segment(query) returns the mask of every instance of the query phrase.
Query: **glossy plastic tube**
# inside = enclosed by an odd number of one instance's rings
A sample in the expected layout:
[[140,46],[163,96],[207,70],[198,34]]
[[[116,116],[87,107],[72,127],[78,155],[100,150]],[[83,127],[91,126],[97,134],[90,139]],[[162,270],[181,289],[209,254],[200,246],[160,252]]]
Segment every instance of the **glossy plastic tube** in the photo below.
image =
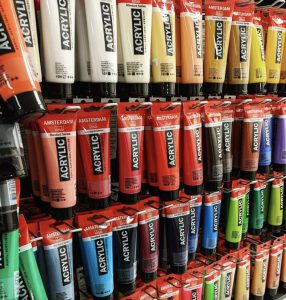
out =
[[221,220],[220,218],[222,231],[225,235],[226,229],[226,227],[228,219],[229,209],[231,193],[231,189],[224,189],[222,193],[221,213]]
[[207,267],[205,280],[204,283],[204,288],[203,299],[206,300],[219,300],[220,298],[221,274],[221,272],[212,268],[212,265],[211,265]]
[[283,254],[282,258],[281,273],[280,282],[283,288],[285,289],[286,287],[286,243],[285,234],[284,236],[283,251],[282,256]]
[[220,216],[221,198],[221,193],[219,192],[209,194],[205,194],[203,201],[202,222],[202,246],[201,250],[203,254],[207,255],[211,255],[215,252],[217,245]]
[[168,251],[167,244],[167,233],[166,216],[163,209],[160,211],[159,226],[159,267],[163,269],[168,269],[169,267]]
[[268,215],[269,202],[270,202],[271,189],[272,183],[270,183],[272,182],[268,183],[265,189],[264,194],[264,223],[267,223]]
[[181,95],[182,93],[181,85],[182,77],[182,68],[181,49],[181,37],[180,18],[180,5],[177,0],[174,4],[175,6],[175,35],[176,55],[176,85],[175,89],[176,95]]
[[[280,79],[278,89],[278,95],[284,97],[286,93],[286,52],[285,41],[284,43],[284,47],[283,54],[281,60],[281,64]],[[286,26],[286,19],[284,15],[283,17],[284,29]]]
[[233,258],[229,258],[230,260],[226,261],[223,263],[223,267],[221,271],[221,279],[220,296],[220,300],[231,300],[234,284],[235,279],[236,265],[236,264],[230,261],[234,259]]
[[97,92],[99,97],[116,97],[116,84],[118,79],[117,62],[117,32],[116,27],[117,21],[116,4],[116,0],[107,0],[100,2],[96,2],[92,0],[85,0],[86,15],[88,35],[91,66],[91,72],[92,82],[96,83]]
[[250,291],[250,258],[248,253],[242,260],[241,260],[237,266],[236,276],[235,283],[235,287],[234,296],[235,300],[242,300],[249,299]]
[[242,239],[243,241],[246,237],[248,230],[249,225],[250,207],[250,185],[247,184],[245,187],[245,196],[243,199],[243,208],[244,206],[243,213],[243,218],[242,235]]
[[79,202],[86,203],[87,203],[88,196],[87,195],[87,189],[86,178],[83,164],[78,141],[77,139],[77,161],[76,159],[77,167],[77,175],[76,173],[77,180],[77,184],[78,198]]
[[203,290],[203,279],[201,278],[197,278],[198,273],[199,275],[204,272],[204,268],[202,267],[198,267],[189,272],[182,275],[181,280],[187,285],[181,289],[180,292],[180,300],[187,300],[191,299],[202,300]]
[[234,122],[233,127],[234,125],[233,132],[233,136],[235,137],[233,140],[233,170],[232,175],[233,177],[237,178],[239,174],[240,165],[241,151],[242,135],[243,115],[243,109],[241,106],[237,105],[236,107],[235,105],[235,113]]

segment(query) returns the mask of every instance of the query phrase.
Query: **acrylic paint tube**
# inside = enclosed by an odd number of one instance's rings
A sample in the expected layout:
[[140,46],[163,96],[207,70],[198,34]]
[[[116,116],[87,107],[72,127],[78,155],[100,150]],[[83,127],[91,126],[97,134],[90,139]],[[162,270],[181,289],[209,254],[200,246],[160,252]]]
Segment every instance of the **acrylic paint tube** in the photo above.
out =
[[190,225],[188,241],[188,253],[189,259],[194,259],[196,255],[198,244],[198,237],[200,221],[201,216],[202,204],[202,197],[201,195],[197,195],[190,199],[189,203],[190,205]]
[[118,143],[119,165],[119,201],[132,204],[138,202],[141,190],[142,174],[143,145],[144,141],[143,137],[144,131],[144,111],[140,107],[141,103],[120,103],[118,106],[117,116],[118,126]]
[[233,256],[236,254],[232,254],[230,257],[228,256],[223,257],[220,261],[220,264],[222,264],[221,275],[220,297],[220,300],[231,300],[233,288],[234,286],[236,267],[236,263],[232,261],[234,260]]
[[0,236],[1,255],[0,272],[0,281],[1,289],[0,298],[5,299],[18,300],[19,276],[19,257],[18,253],[19,249],[19,233],[18,229],[6,233],[1,233]]
[[202,222],[202,246],[201,250],[203,254],[208,255],[212,255],[216,251],[218,236],[219,225],[220,219],[221,197],[221,192],[217,192],[210,194],[205,194],[203,199]]
[[245,190],[244,186],[239,184],[237,181],[233,181],[232,187],[233,189],[230,199],[228,216],[226,226],[226,235],[225,233],[226,247],[229,249],[239,249],[240,244],[242,236],[244,209],[246,209],[244,206]]
[[159,225],[159,267],[163,269],[169,269],[170,265],[169,264],[168,252],[167,243],[167,226],[166,221],[167,223],[166,216],[164,210],[161,210],[160,212]]
[[11,179],[3,181],[0,181],[0,232],[3,233],[7,232],[12,231],[18,228],[18,221],[17,204],[18,200],[17,199],[20,195],[20,182],[18,178],[14,178],[16,179]]
[[251,189],[250,194],[250,210],[249,223],[249,227],[248,232],[251,234],[256,236],[261,235],[261,233],[264,223],[265,198],[265,191],[267,184],[267,183],[259,181],[257,181],[253,186]]
[[29,114],[43,114],[45,111],[45,105],[41,93],[41,89],[30,63],[30,59],[21,31],[18,21],[13,1],[9,0],[10,1],[1,1],[0,6],[1,13],[0,17],[1,33],[0,58],[0,62],[2,66],[1,77],[2,84],[0,90],[0,94],[3,104],[3,112],[5,117],[13,121]]
[[181,111],[180,103],[174,103],[170,104],[166,103],[152,103],[151,113],[153,122],[153,133],[155,148],[155,154],[157,163],[157,171],[160,199],[164,201],[169,201],[176,200],[179,196],[180,177],[179,170],[179,163],[180,159],[179,152],[179,142]]
[[[83,229],[81,234],[83,255],[87,258],[87,262],[84,266],[85,271],[88,273],[89,283],[92,294],[96,299],[110,299],[114,289],[113,280],[113,259],[112,228],[111,221],[102,225],[97,225],[93,220],[94,215],[88,214],[78,216],[78,226]],[[109,218],[113,217],[111,211],[98,212],[104,215],[103,222],[105,217]]]
[[37,27],[35,13],[35,9],[34,0],[15,0],[14,5],[18,19],[19,23],[23,36],[28,52],[31,58],[32,67],[33,67],[37,79],[40,83],[42,80],[42,76],[40,60],[39,51],[37,32]]
[[120,26],[120,31],[122,47],[124,69],[126,88],[130,97],[147,97],[149,94],[150,70],[151,42],[152,5],[152,0],[142,0],[135,2],[128,0],[119,0],[117,5],[118,9],[118,15]]
[[231,187],[230,189],[224,188],[222,192],[222,196],[221,211],[221,217],[220,219],[222,232],[225,234],[226,230],[226,226],[228,218],[230,201],[231,193]]
[[221,270],[219,270],[219,266],[215,266],[215,264],[213,264],[206,267],[206,272],[204,284],[204,288],[203,299],[206,300],[218,300],[220,299],[220,295],[221,275]]
[[43,300],[48,299],[46,294],[42,280],[40,275],[35,257],[33,251],[29,236],[28,227],[23,215],[20,215],[19,220],[19,232],[20,236],[19,245],[19,249],[20,271],[23,279],[27,287],[28,293],[31,299],[36,299]]
[[[73,208],[76,203],[76,125],[77,127],[76,120],[77,117],[75,111],[79,108],[76,106],[63,106],[51,105],[50,109],[50,113],[39,119],[38,122],[41,135],[42,146],[44,154],[45,166],[51,168],[55,172],[47,174],[48,176],[49,196],[53,210],[53,214],[56,219],[68,219],[73,217]],[[56,113],[60,111],[63,113]]]
[[24,147],[22,141],[19,125],[18,123],[7,123],[2,119],[0,117],[0,165],[1,171],[0,180],[4,180],[10,178],[17,177],[21,178],[27,176],[27,168],[24,156]]
[[276,176],[278,176],[272,183],[270,200],[269,204],[268,213],[268,226],[270,231],[276,232],[280,232],[282,223],[283,215],[283,207],[284,201],[283,197],[284,191],[284,181],[282,177],[279,175],[283,175],[278,173]]
[[261,12],[258,11],[254,13],[253,21],[254,25],[252,29],[252,34],[250,54],[250,65],[249,80],[248,89],[250,94],[265,94],[266,78],[266,65],[265,61],[264,40],[264,34],[261,17]]
[[74,51],[75,37],[75,0],[65,0],[55,1],[43,0],[40,7],[41,13],[41,18],[44,52],[45,78],[47,82],[50,82],[64,84],[69,84],[74,83],[75,75],[75,55]]
[[44,253],[48,276],[49,288],[49,299],[55,300],[60,297],[70,299],[74,299],[73,263],[72,238],[72,234],[70,231],[71,221],[65,221],[66,224],[63,223],[56,226],[54,218],[40,223],[40,232],[43,239]]
[[118,72],[118,76],[117,91],[117,95],[120,97],[125,97],[127,96],[127,92],[125,86],[125,80],[124,65],[123,52],[121,39],[120,26],[119,18],[117,18],[117,54]]
[[147,175],[148,185],[149,191],[151,195],[158,195],[158,189],[157,168],[157,164],[155,156],[153,150],[154,152],[154,135],[153,131],[152,122],[151,109],[147,109],[145,112],[145,118],[144,139],[144,144],[146,156],[147,170]]
[[116,97],[116,84],[118,79],[117,62],[117,33],[116,26],[117,22],[116,1],[114,0],[107,0],[100,2],[96,2],[92,0],[85,0],[85,4],[89,47],[91,66],[91,74],[92,82],[94,83],[96,96],[103,97]]
[[181,81],[182,83],[182,94],[187,97],[198,96],[201,94],[203,79],[203,70],[202,29],[202,0],[180,0],[180,20],[181,42],[180,49],[181,47],[182,71]]
[[212,95],[221,95],[223,91],[223,84],[225,80],[227,58],[228,56],[228,50],[230,35],[232,17],[234,6],[234,1],[230,0],[224,2],[209,0],[205,4],[205,24],[206,38],[204,69],[204,93]]
[[266,224],[267,223],[268,215],[269,204],[270,200],[271,190],[272,183],[270,182],[268,182],[264,192],[264,224]]
[[182,71],[182,67],[181,50],[181,37],[180,18],[180,5],[179,1],[174,1],[175,11],[175,32],[176,58],[176,81],[175,94],[177,95],[181,95],[182,90],[181,89]]
[[280,279],[281,269],[282,263],[283,245],[283,241],[282,239],[281,239],[274,240],[270,251],[269,264],[267,276],[266,289],[267,287],[267,293],[272,297],[276,296],[278,290]]
[[283,246],[282,262],[281,269],[280,284],[283,288],[285,291],[286,287],[286,235],[284,235]]
[[205,162],[204,160],[204,184],[206,191],[218,191],[222,185],[223,173],[223,148],[222,133],[223,135],[222,126],[222,116],[220,108],[215,108],[207,104],[204,108],[204,115],[203,119],[204,125],[203,131],[204,135],[203,145]]
[[159,299],[166,300],[170,300],[170,299],[174,300],[178,300],[180,299],[179,295],[180,291],[179,288],[176,287],[176,283],[178,282],[177,277],[173,275],[167,275],[157,279],[157,287],[159,298]]
[[285,159],[286,143],[285,137],[286,129],[286,105],[284,104],[273,104],[274,108],[273,133],[273,148],[272,157],[273,169],[276,171],[283,172],[283,174],[286,170],[286,157]]
[[271,162],[272,150],[272,110],[270,105],[265,105],[264,108],[264,117],[262,127],[261,140],[259,156],[258,168],[258,172],[260,173],[264,173],[268,174],[270,171]]
[[183,170],[184,174],[184,193],[191,195],[196,195],[201,194],[202,190],[203,180],[203,171],[202,130],[202,124],[200,111],[200,107],[194,108],[187,102],[183,104],[183,119],[184,117],[183,126],[183,150],[183,162],[184,166]]
[[[115,220],[113,223],[113,242],[114,264],[114,271],[115,285],[117,290],[123,294],[128,294],[134,291],[136,287],[136,283],[135,283],[137,272],[137,242],[138,220],[138,215],[130,216],[121,211],[124,207],[123,205],[115,208],[117,209],[114,213]],[[137,207],[135,204],[135,209]],[[132,207],[130,210],[132,211]]]
[[104,109],[104,104],[94,105],[94,104],[81,106],[82,110],[78,113],[77,126],[77,134],[81,152],[81,156],[86,180],[88,197],[90,207],[94,209],[103,209],[109,205],[109,198],[111,194],[111,177],[110,154],[110,123],[111,113],[110,109]]
[[183,286],[180,291],[180,300],[186,300],[191,299],[202,300],[203,290],[203,280],[202,275],[204,271],[204,267],[198,267],[194,269],[193,269],[189,272],[186,273],[182,275],[181,279],[184,283],[185,287]]
[[284,184],[283,199],[283,225],[282,223],[284,230],[286,227],[286,181],[284,178]]
[[[244,179],[255,180],[258,167],[259,155],[261,136],[263,117],[264,113],[262,108],[260,106],[250,105],[244,105],[244,115],[242,127],[242,145],[241,149],[240,172],[240,177]],[[244,146],[248,144],[248,147]]]
[[[281,60],[281,64],[280,79],[278,87],[278,95],[282,97],[284,97],[286,93],[286,52],[285,41],[284,43],[284,47],[283,54]],[[283,14],[282,16],[283,20],[284,30],[286,27],[286,18]]]
[[37,260],[37,262],[39,270],[45,289],[46,292],[48,296],[48,298],[50,297],[49,282],[47,267],[45,259],[44,247],[42,242],[40,240],[38,243]]
[[77,180],[77,184],[78,198],[79,202],[83,203],[87,203],[88,202],[87,189],[87,184],[86,179],[85,172],[81,155],[80,150],[79,143],[77,139],[77,150],[76,152],[77,158],[76,162],[77,166],[77,175],[76,173]]
[[245,185],[245,197],[242,199],[244,200],[243,207],[244,207],[243,212],[243,218],[242,235],[242,239],[243,241],[246,237],[248,230],[249,223],[250,209],[250,186],[249,184],[244,182],[243,184]]
[[153,0],[152,24],[151,53],[152,75],[152,95],[162,97],[175,95],[176,71],[176,54],[175,31],[175,19],[174,2],[171,0],[166,1],[158,0]]
[[181,274],[185,273],[187,269],[188,255],[188,239],[190,227],[190,206],[189,202],[183,203],[177,202],[169,202],[173,205],[164,209],[164,211],[166,218],[167,247],[168,249],[169,261],[171,268],[171,272],[175,274]]
[[139,233],[138,231],[139,240],[140,268],[141,274],[141,278],[144,282],[148,282],[153,280],[157,277],[157,273],[159,258],[159,210],[152,207],[150,205],[154,206],[154,202],[155,203],[159,204],[159,199],[151,197],[141,201],[139,208],[142,213],[138,215]]

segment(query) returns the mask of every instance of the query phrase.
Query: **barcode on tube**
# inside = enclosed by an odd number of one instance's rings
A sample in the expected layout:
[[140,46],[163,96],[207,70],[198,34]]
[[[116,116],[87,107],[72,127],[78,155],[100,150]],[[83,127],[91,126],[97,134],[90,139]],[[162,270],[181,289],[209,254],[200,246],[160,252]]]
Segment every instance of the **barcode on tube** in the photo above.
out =
[[256,78],[262,78],[263,76],[263,74],[262,69],[258,68],[257,70],[256,68]]
[[233,231],[231,236],[232,236],[233,239],[236,239],[240,237],[240,235],[238,231]]
[[16,198],[16,185],[14,180],[10,180],[8,183],[9,195],[9,196],[12,201],[14,200],[15,202]]
[[176,175],[165,175],[167,176],[163,176],[163,185],[166,186],[175,185],[176,183]]
[[193,180],[198,180],[202,179],[202,170],[195,170],[191,172],[193,173],[192,174]]
[[124,183],[125,189],[135,189],[139,188],[141,184],[140,183],[138,179],[136,178],[125,178]]

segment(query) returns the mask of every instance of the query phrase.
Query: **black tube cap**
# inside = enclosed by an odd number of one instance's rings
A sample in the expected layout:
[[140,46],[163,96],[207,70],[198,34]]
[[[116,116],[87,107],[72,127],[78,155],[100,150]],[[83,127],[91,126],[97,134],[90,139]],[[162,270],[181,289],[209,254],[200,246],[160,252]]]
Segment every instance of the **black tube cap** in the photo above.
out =
[[106,198],[95,199],[89,198],[88,201],[89,201],[89,205],[90,209],[94,210],[98,210],[107,208],[110,204],[110,197],[106,197]]
[[222,83],[211,83],[205,82],[203,85],[203,90],[205,95],[219,96],[223,94],[223,88],[224,84]]
[[260,236],[262,233],[262,229],[248,228],[249,235],[250,234],[254,236]]
[[215,192],[220,190],[222,186],[222,181],[206,181],[204,184],[205,190],[209,192]]
[[216,252],[216,248],[212,249],[204,248],[202,246],[201,251],[201,253],[206,256],[211,256],[215,254]]
[[202,90],[203,84],[183,84],[181,85],[182,87],[181,92],[182,96],[189,97],[200,97],[202,94]]
[[189,253],[188,256],[189,260],[194,260],[196,257],[196,253]]
[[286,164],[277,164],[273,163],[273,170],[278,172],[285,173],[286,173]]
[[270,172],[270,166],[269,165],[267,166],[260,166],[259,164],[258,169],[258,171],[256,172],[263,174],[269,174]]
[[277,94],[278,90],[278,84],[267,83],[267,92],[270,94]]
[[108,295],[110,296],[100,297],[93,296],[93,298],[95,300],[112,300],[113,299],[112,295]]
[[237,243],[232,242],[225,240],[225,244],[226,248],[227,248],[231,250],[238,250],[240,248],[240,244],[239,242]]
[[279,84],[278,87],[278,95],[281,97],[285,97],[286,95],[286,84]]
[[46,112],[46,106],[43,97],[41,93],[36,91],[30,91],[15,95],[9,98],[6,102],[2,100],[1,101],[3,105],[2,109],[3,113],[3,117],[9,121],[13,122],[23,118],[29,115],[34,114],[39,117]]
[[281,226],[276,226],[268,224],[267,229],[268,227],[268,231],[275,234],[276,233],[280,233],[281,231]]
[[203,187],[202,185],[193,186],[187,185],[186,186],[185,184],[184,189],[185,194],[190,195],[200,195],[202,193]]
[[45,212],[48,214],[52,211],[51,210],[50,202],[46,202],[42,200],[39,202],[39,207]]
[[278,291],[278,289],[271,289],[267,288],[266,290],[266,294],[267,294],[272,297],[276,296]]
[[157,272],[149,273],[147,273],[141,272],[141,279],[146,283],[150,282],[156,279],[157,277]]
[[5,180],[11,178],[16,178],[14,177],[22,178],[27,176],[26,164],[24,158],[24,156],[12,156],[8,157],[0,158],[0,171],[1,169],[0,176],[0,180]]
[[73,85],[73,94],[74,98],[76,96],[80,98],[84,98],[88,97],[92,98],[93,97],[93,93],[92,84],[91,82],[75,82]]
[[184,274],[187,270],[187,265],[183,265],[185,266],[171,266],[170,272],[174,274]]
[[228,84],[228,93],[231,95],[237,95],[235,96],[243,95],[247,95],[248,93],[248,84]]
[[148,193],[148,184],[144,182],[145,183],[141,183],[141,195],[147,195]]
[[165,191],[159,190],[159,196],[161,201],[173,201],[178,199],[179,197],[179,189],[171,191]]
[[126,85],[126,83],[118,82],[117,85],[117,96],[122,97],[128,97],[128,93]]
[[8,210],[9,208],[9,212],[5,212],[4,208],[1,208],[0,215],[0,233],[4,233],[12,231],[17,229],[18,227],[18,222],[17,207],[16,204],[12,212],[11,211],[11,207],[7,207]]
[[229,183],[227,182],[231,182],[231,173],[223,173],[223,181]]
[[116,97],[117,92],[116,83],[105,82],[102,82],[98,83],[93,83],[93,93],[95,97],[106,98],[112,98]]
[[250,180],[252,181],[256,179],[256,176],[257,172],[255,171],[245,171],[241,170],[240,173],[240,177],[243,179]]
[[258,83],[248,84],[248,92],[249,94],[262,95],[266,94],[267,90],[266,92],[266,83],[264,82],[260,82],[262,83]]
[[73,97],[73,88],[72,84],[60,83],[45,82],[44,85],[43,83],[44,89],[45,97],[51,99],[72,99]]
[[52,208],[52,215],[54,219],[59,220],[65,220],[72,219],[74,216],[74,207],[70,207],[68,208]]
[[284,282],[280,281],[280,285],[284,291],[285,289],[286,291],[286,282]]
[[119,192],[118,197],[118,201],[124,204],[134,204],[138,203],[138,202],[140,199],[140,195],[139,193],[135,194],[127,194]]
[[238,168],[233,168],[231,175],[232,177],[237,179],[239,177],[240,169]]
[[153,195],[154,196],[158,196],[159,194],[159,190],[157,186],[154,186],[148,185],[149,194]]
[[88,195],[87,194],[79,193],[78,195],[78,199],[80,203],[87,204],[88,204],[89,200]]
[[247,236],[247,232],[246,232],[242,233],[242,235],[241,240],[245,240]]
[[178,96],[182,96],[182,84],[178,83],[176,83],[175,86],[175,95]]
[[133,292],[136,288],[136,283],[134,280],[133,282],[126,284],[119,283],[117,284],[116,285],[117,290],[124,295],[127,295]]
[[152,86],[152,95],[155,96],[162,97],[175,96],[175,85],[177,85],[173,82],[164,82],[160,83],[153,83]]
[[251,294],[250,295],[250,299],[255,300],[263,300],[264,298],[264,296],[259,296]]
[[126,92],[128,97],[148,97],[149,95],[149,84],[147,83],[126,83],[125,86]]

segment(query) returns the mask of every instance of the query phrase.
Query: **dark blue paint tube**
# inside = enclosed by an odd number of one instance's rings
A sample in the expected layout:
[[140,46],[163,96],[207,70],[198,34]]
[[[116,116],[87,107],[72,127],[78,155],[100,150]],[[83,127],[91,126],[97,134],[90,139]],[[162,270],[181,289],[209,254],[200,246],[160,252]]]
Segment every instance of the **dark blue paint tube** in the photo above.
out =
[[49,286],[50,288],[49,299],[54,300],[62,299],[71,300],[75,299],[74,291],[73,268],[72,234],[70,230],[71,221],[69,220],[64,223],[56,224],[54,219],[50,219],[40,223],[40,233],[43,238],[44,254],[46,262]]
[[[85,256],[84,267],[88,275],[91,292],[95,299],[103,299],[105,300],[110,299],[114,289],[113,278],[113,261],[112,238],[112,227],[111,222],[104,223],[104,218],[101,226],[94,223],[93,218],[96,216],[88,214],[78,216],[78,226],[83,229],[81,234],[83,257]],[[108,212],[107,210],[104,214],[105,216]]]
[[202,217],[203,218],[202,223],[202,247],[201,252],[206,255],[211,255],[215,253],[217,245],[218,237],[219,224],[220,220],[221,196],[222,198],[221,192],[218,192],[210,194],[204,194],[203,208]]
[[166,222],[166,217],[163,209],[160,211],[159,226],[159,267],[163,269],[168,269],[169,267],[168,254],[167,245],[167,241]]

